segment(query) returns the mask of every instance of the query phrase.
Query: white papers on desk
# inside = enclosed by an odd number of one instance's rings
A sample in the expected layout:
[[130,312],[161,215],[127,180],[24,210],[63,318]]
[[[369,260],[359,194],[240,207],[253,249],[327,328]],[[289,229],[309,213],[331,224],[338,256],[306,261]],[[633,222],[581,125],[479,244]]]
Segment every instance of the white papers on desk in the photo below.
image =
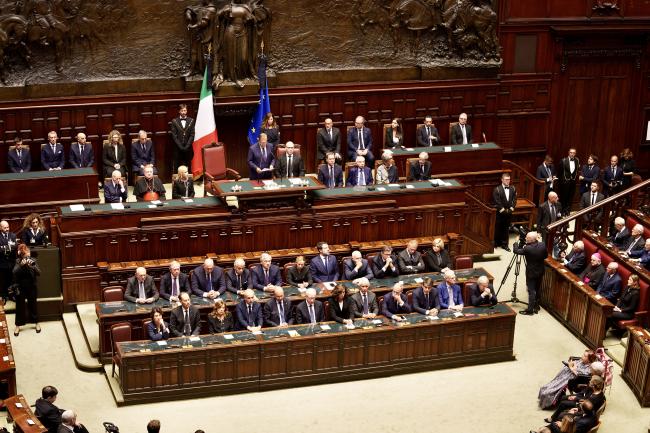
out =
[[320,325],[321,330],[327,331],[332,329],[331,328],[330,326],[326,324],[321,324],[323,325]]
[[191,198],[183,198],[183,201],[186,203],[192,203],[195,201]]
[[376,187],[376,191],[386,191],[386,188],[384,187]]
[[447,152],[451,152],[452,150],[451,146],[444,146],[444,151]]
[[453,314],[455,318],[462,317],[463,315],[463,313],[459,312],[454,312]]
[[413,148],[405,148],[406,151],[412,151],[415,149]]
[[287,330],[288,335],[291,337],[298,337],[300,334],[295,330]]
[[451,183],[443,181],[443,180],[438,178],[434,178],[429,180],[432,185],[443,186],[451,186]]
[[163,203],[159,200],[153,200],[151,201],[150,202],[150,203],[156,205],[161,204]]
[[23,405],[21,403],[17,402],[16,401],[15,406],[18,408],[23,408]]
[[399,184],[393,183],[389,184],[388,183],[388,187],[399,187]]
[[336,282],[322,282],[323,286],[328,289],[331,290],[336,286]]
[[118,210],[123,210],[124,208],[124,207],[123,203],[110,203],[111,209]]
[[477,143],[473,143],[471,144],[472,148],[479,148],[479,144]]
[[4,362],[8,362],[9,360],[9,356],[3,356],[3,360]]
[[159,340],[161,341],[157,341],[157,344],[160,346],[166,346],[167,344],[168,343],[164,340]]
[[27,424],[31,425],[35,425],[35,423],[32,419],[28,418],[26,420]]
[[408,184],[404,187],[406,187],[406,189],[413,189],[414,187],[414,185]]
[[576,283],[580,286],[584,286],[584,282],[580,281]]
[[437,316],[433,316],[429,315],[425,317],[429,320],[439,320],[439,317]]
[[601,295],[597,294],[595,296],[596,301],[597,300],[599,300],[603,298]]
[[414,281],[419,284],[423,282],[423,278],[419,277],[415,278],[414,277]]
[[289,181],[291,185],[296,186],[302,186],[303,180],[300,178],[289,178]]
[[74,212],[80,211],[84,211],[84,209],[85,209],[83,204],[71,204],[70,206],[70,210]]
[[0,340],[0,344],[5,344],[6,342],[7,341],[3,338],[1,339]]
[[158,207],[154,204],[149,204],[147,207],[151,209],[154,209]]
[[372,323],[378,325],[378,324],[382,324],[382,320],[380,319],[376,319],[372,320]]
[[355,328],[355,326],[352,322],[351,324],[347,324],[345,325],[348,330],[356,329]]
[[198,336],[193,336],[189,338],[189,341],[194,342],[202,341],[200,340],[202,339]]
[[231,340],[235,337],[231,334],[225,334],[224,337],[224,339],[229,340]]
[[255,335],[261,335],[264,333],[260,330],[256,330],[258,331],[252,331],[252,334]]

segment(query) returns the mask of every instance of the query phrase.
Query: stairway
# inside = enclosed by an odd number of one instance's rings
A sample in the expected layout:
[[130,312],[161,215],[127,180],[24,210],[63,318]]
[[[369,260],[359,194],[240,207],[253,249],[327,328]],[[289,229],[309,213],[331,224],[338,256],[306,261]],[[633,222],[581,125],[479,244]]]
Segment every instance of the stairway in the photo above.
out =
[[95,313],[95,303],[89,303],[85,304],[77,304],[75,312],[63,314],[63,323],[76,366],[79,370],[95,372],[103,370],[103,366],[99,360],[99,343],[97,317]]

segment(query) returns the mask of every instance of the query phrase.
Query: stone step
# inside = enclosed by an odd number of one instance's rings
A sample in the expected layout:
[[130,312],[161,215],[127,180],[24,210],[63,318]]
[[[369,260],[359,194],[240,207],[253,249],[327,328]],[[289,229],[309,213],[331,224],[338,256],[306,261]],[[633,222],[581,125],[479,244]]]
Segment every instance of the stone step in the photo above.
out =
[[91,354],[95,357],[99,357],[99,327],[97,322],[98,318],[96,314],[95,303],[76,304],[77,312],[86,341]]
[[92,355],[88,349],[88,345],[84,336],[81,326],[79,318],[76,313],[63,313],[63,323],[76,366],[81,370],[86,371],[102,371],[103,367],[98,358],[92,356]]
[[117,371],[115,377],[112,377],[112,364],[107,364],[103,366],[104,371],[104,375],[107,381],[110,388],[116,404],[119,407],[124,405],[124,398],[117,378],[119,373],[119,368]]

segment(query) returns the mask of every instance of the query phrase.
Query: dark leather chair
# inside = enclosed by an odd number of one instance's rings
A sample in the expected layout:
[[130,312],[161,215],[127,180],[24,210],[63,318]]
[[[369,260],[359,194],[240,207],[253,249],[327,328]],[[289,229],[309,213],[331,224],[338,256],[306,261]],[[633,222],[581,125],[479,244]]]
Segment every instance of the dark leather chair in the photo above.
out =
[[288,262],[290,263],[285,263],[282,268],[282,277],[284,282],[288,284],[287,281],[287,277],[289,268],[293,267],[297,264],[294,262]]
[[124,288],[121,286],[107,286],[102,291],[102,302],[118,302],[124,300]]
[[[618,329],[625,331],[629,326],[639,326],[646,327],[648,322],[649,298],[649,285],[644,281],[640,280],[639,301],[637,309],[633,318],[626,320],[620,320],[614,323]],[[626,287],[626,282],[624,284]]]
[[413,291],[415,290],[409,290],[407,293],[407,300],[409,305],[412,306],[413,304]]
[[473,267],[473,261],[472,256],[462,255],[464,256],[456,256],[454,262],[454,268],[455,270],[464,269],[472,269]]
[[116,344],[120,342],[127,341],[131,341],[132,337],[132,332],[131,325],[127,322],[121,322],[115,324],[111,326],[110,330],[111,342],[111,346],[112,354],[111,352],[112,366],[112,377],[116,376],[115,375],[115,368],[116,364],[120,364],[121,360],[117,354],[116,348]]
[[[286,153],[285,144],[279,144],[276,149],[276,156],[278,159],[282,157]],[[297,156],[301,156],[301,145],[296,143],[294,143],[294,155]]]
[[324,314],[324,319],[325,321],[329,321],[331,320],[330,315],[330,305],[329,301],[325,301],[323,302]]
[[229,176],[234,180],[239,180],[241,177],[237,171],[226,167],[225,146],[221,143],[211,143],[202,148],[204,178],[204,195],[214,194],[214,189],[213,184],[216,182],[227,180]]

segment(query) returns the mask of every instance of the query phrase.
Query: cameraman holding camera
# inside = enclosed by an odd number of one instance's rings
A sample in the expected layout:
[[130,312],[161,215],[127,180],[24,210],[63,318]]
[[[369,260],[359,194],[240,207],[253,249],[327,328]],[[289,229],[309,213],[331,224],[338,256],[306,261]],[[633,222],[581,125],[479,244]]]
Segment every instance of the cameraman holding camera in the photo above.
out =
[[[41,332],[41,328],[38,322],[37,307],[37,293],[36,278],[40,273],[40,269],[34,258],[32,258],[29,248],[24,244],[19,244],[17,251],[17,256],[13,271],[14,280],[17,285],[15,327],[14,336],[18,337],[22,326],[27,323],[34,323],[37,334]],[[25,301],[27,301],[27,316],[26,318]]]
[[525,241],[521,239],[512,246],[515,254],[523,255],[526,260],[526,282],[529,300],[528,308],[518,313],[525,315],[532,315],[539,312],[539,291],[544,272],[544,261],[548,256],[545,243],[539,240],[537,232],[531,231],[526,234]]

